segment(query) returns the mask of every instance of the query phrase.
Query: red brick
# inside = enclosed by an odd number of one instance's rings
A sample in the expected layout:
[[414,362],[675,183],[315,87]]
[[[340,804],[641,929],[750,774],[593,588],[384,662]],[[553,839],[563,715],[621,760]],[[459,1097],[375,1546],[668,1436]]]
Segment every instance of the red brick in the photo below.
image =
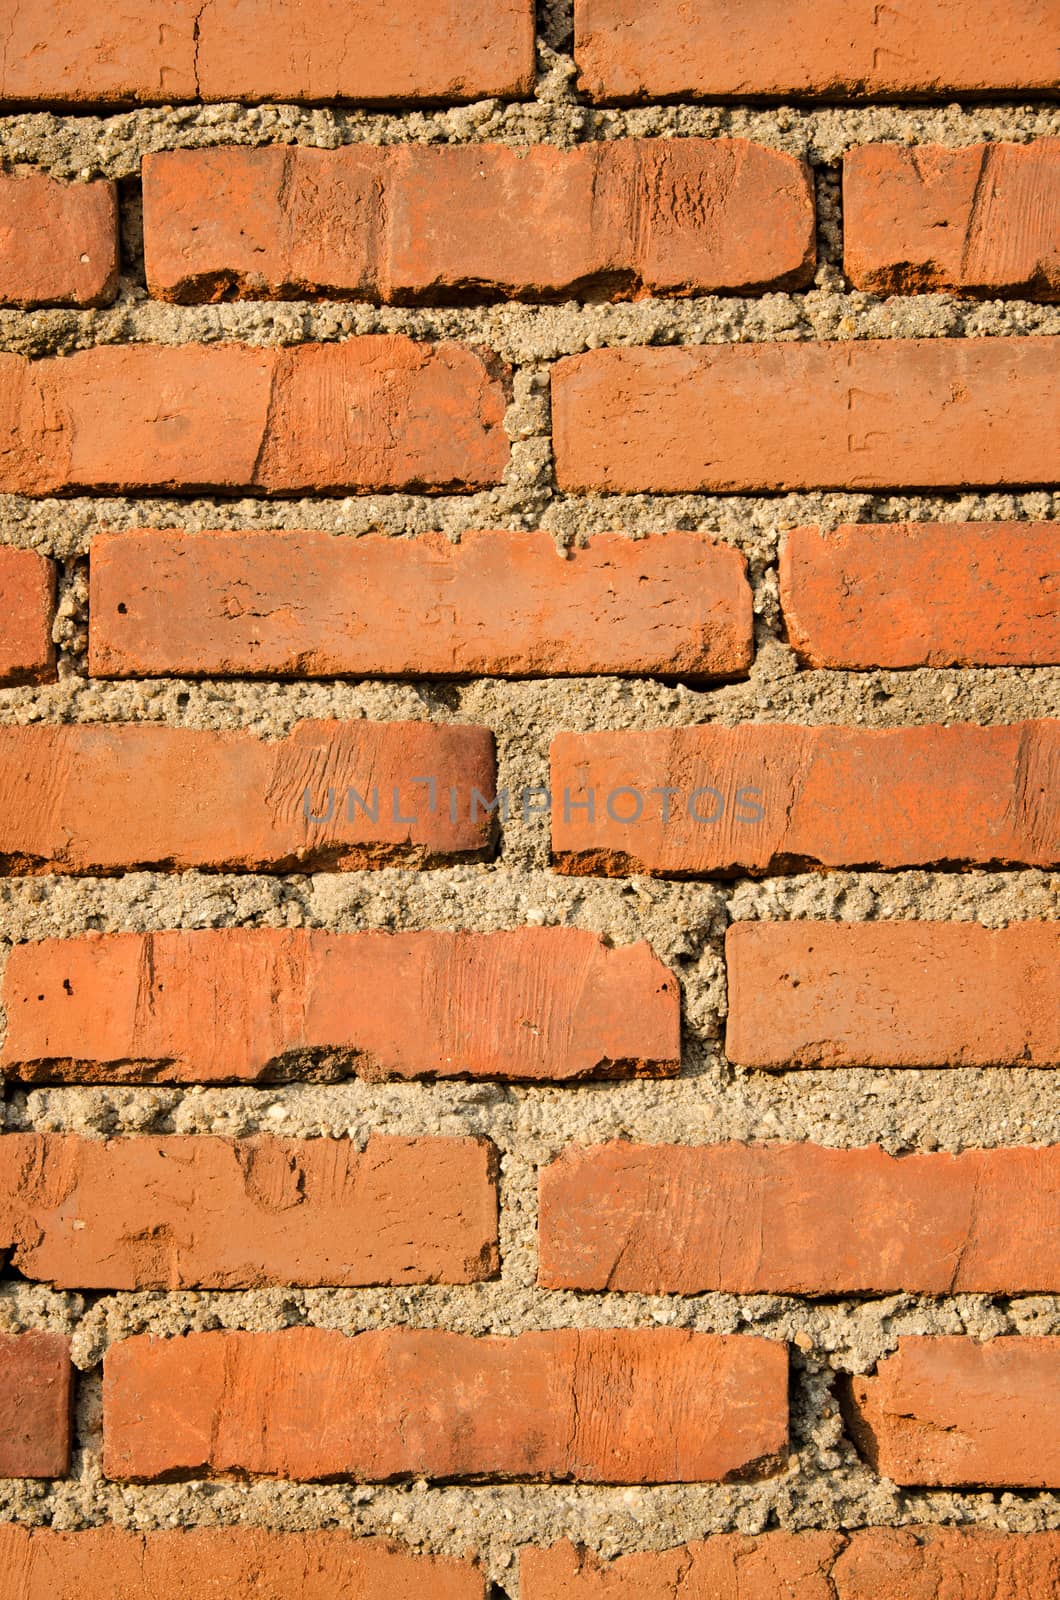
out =
[[61,1335],[37,1331],[19,1334],[0,1334],[0,1478],[57,1478],[67,1475],[70,1459],[72,1372],[67,1341]]
[[[0,873],[108,873],[139,867],[275,870],[351,869],[405,862],[418,865],[488,848],[492,829],[488,816],[470,820],[473,790],[489,797],[494,787],[493,736],[483,728],[450,724],[306,721],[281,740],[267,740],[245,731],[207,731],[139,724],[42,725],[0,728]],[[438,810],[432,814],[426,788],[411,781],[422,774],[437,778]],[[351,788],[379,812],[376,820],[349,799]],[[456,799],[450,819],[450,790]]]
[[530,0],[338,0],[120,0],[103,8],[72,7],[68,0],[21,0],[11,17],[0,79],[0,101],[21,105],[173,104],[190,101],[457,101],[525,95],[534,89],[534,8]]
[[890,1157],[878,1147],[836,1150],[805,1144],[729,1144],[693,1147],[616,1142],[598,1147],[572,1147],[542,1172],[540,1182],[540,1282],[549,1288],[691,1294],[719,1291],[738,1294],[835,1295],[913,1292],[926,1294],[1056,1292],[1060,1282],[1060,1149],[999,1149]]
[[560,553],[549,533],[468,532],[457,545],[439,533],[414,539],[337,537],[323,532],[188,533],[178,530],[97,535],[91,555],[91,672],[109,677],[294,675],[309,676],[551,676],[598,673],[716,678],[746,673],[753,656],[752,597],[742,553],[694,533],[670,532],[635,541],[620,535],[595,535],[586,546]]
[[55,653],[52,636],[56,594],[56,569],[54,563],[32,551],[0,546],[0,616],[4,619],[0,636],[0,684],[37,683],[55,676]]
[[230,343],[176,346],[114,345],[32,362],[13,354],[0,355],[0,490],[39,496],[85,489],[293,493],[394,488],[467,488],[499,483],[510,452],[503,428],[505,388],[477,352],[453,343],[433,345],[381,334],[327,344],[265,349]]
[[565,1542],[547,1550],[523,1549],[521,1560],[521,1600],[657,1600],[658,1595],[679,1594],[681,1600],[884,1600],[936,1600],[951,1594],[965,1600],[1054,1600],[1060,1581],[1060,1533],[998,1533],[986,1528],[913,1527],[867,1528],[845,1534],[829,1532],[772,1532],[758,1536],[721,1535],[661,1552],[636,1553],[605,1562]]
[[[814,866],[892,868],[957,864],[1051,866],[1060,861],[1060,722],[1042,721],[991,727],[964,724],[879,730],[756,724],[559,735],[552,743],[553,862],[562,872],[675,876],[803,871]],[[580,808],[593,801],[595,817]]]
[[564,491],[646,492],[906,488],[1049,484],[1060,477],[1060,393],[1057,338],[1009,338],[810,342],[600,349],[563,360],[554,369],[552,387],[557,482]]
[[140,1533],[109,1526],[69,1532],[7,1524],[0,1526],[0,1600],[47,1600],[76,1595],[85,1600],[126,1600],[150,1595],[150,1600],[333,1600],[420,1600],[487,1600],[484,1574],[469,1561],[417,1554],[379,1538],[359,1538],[341,1528],[318,1532],[278,1533],[251,1526],[197,1527]]
[[780,590],[789,640],[804,665],[839,668],[1051,665],[1060,663],[1060,524],[1015,522],[997,523],[845,525],[831,534],[813,526],[789,531],[780,555]]
[[1060,1484],[1060,1337],[999,1337],[983,1344],[961,1336],[900,1337],[897,1353],[880,1362],[873,1377],[855,1377],[851,1382],[848,1424],[860,1449],[880,1475],[902,1485],[919,1486],[1057,1488]]
[[0,1134],[0,1242],[23,1277],[62,1288],[123,1290],[474,1282],[495,1275],[498,1266],[495,1150],[487,1140],[373,1136],[362,1155],[348,1140],[131,1136],[104,1142],[63,1135]]
[[676,1074],[680,1061],[680,1005],[677,981],[644,943],[613,948],[589,932],[572,928],[525,928],[488,934],[433,932],[344,934],[303,930],[233,929],[109,935],[14,946],[9,956],[1,988],[8,1026],[0,1070],[15,1081],[220,1082],[358,1073],[366,1078],[481,1077],[553,1082],[592,1077]]
[[787,1450],[787,1352],[782,1344],[748,1336],[728,1337],[673,1331],[554,1330],[500,1339],[400,1328],[349,1335],[305,1326],[276,1333],[211,1332],[164,1340],[138,1336],[110,1347],[104,1363],[104,1470],[110,1478],[150,1480],[158,1477],[247,1474],[305,1481],[322,1478],[388,1481],[411,1477],[451,1479],[486,1477],[608,1483],[654,1483],[728,1480],[778,1471]]
[[800,1533],[774,1532],[759,1536],[721,1535],[661,1552],[634,1553],[606,1562],[566,1541],[545,1549],[525,1548],[521,1554],[520,1600],[657,1600],[666,1595],[681,1600],[837,1600],[829,1575],[835,1556],[845,1543],[843,1534],[827,1532]]
[[194,302],[232,296],[295,298],[310,293],[388,301],[507,295],[547,297],[595,288],[615,293],[799,287],[811,280],[816,259],[814,190],[808,167],[792,157],[741,139],[607,140],[564,150],[549,146],[348,146],[333,151],[285,146],[169,151],[144,157],[145,266],[150,290],[161,299]]
[[886,295],[933,290],[983,295],[1016,294],[1045,301],[1060,298],[1060,139],[1042,139],[1026,145],[995,143],[956,149],[933,146],[870,145],[850,151],[843,162],[844,270],[856,287]]
[[729,993],[726,1051],[732,1061],[752,1067],[818,1067],[1060,1066],[1060,923],[1016,923],[996,931],[971,923],[911,922],[838,923],[795,921],[738,923],[729,928],[726,941]]
[[1060,1584],[1060,1533],[1054,1531],[1025,1534],[998,1532],[985,1528],[922,1527],[854,1531],[832,1571],[836,1600],[920,1600],[938,1600],[950,1590],[965,1600],[1053,1600]]
[[575,50],[582,90],[595,100],[758,98],[882,99],[975,96],[1000,91],[1053,92],[1060,69],[1055,13],[1039,0],[934,0],[931,5],[903,9],[866,0],[658,0],[647,6],[641,0],[575,0]]
[[117,290],[120,269],[117,187],[111,182],[62,183],[41,172],[21,170],[0,175],[0,304],[23,306],[44,305],[102,306],[112,300]]

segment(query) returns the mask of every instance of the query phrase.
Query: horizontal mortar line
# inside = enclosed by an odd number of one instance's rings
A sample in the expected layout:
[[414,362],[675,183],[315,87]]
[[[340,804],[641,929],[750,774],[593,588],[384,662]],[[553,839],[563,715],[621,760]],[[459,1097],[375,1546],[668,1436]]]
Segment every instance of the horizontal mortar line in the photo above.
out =
[[[174,307],[157,301],[99,311],[44,310],[28,313],[0,310],[0,352],[25,356],[31,361],[64,360],[83,351],[111,346],[179,349],[189,345],[247,344],[256,349],[292,349],[369,337],[404,336],[420,342],[471,342],[491,349],[517,370],[543,368],[592,349],[623,349],[648,345],[657,350],[726,347],[732,345],[897,343],[914,340],[969,342],[1056,337],[1060,332],[1060,305],[1024,301],[959,301],[941,297],[935,306],[925,305],[925,297],[904,299],[898,309],[886,301],[887,328],[877,326],[874,319],[885,307],[882,299],[866,306],[860,294],[829,295],[828,324],[842,316],[855,324],[843,332],[813,327],[813,316],[826,314],[805,296],[790,296],[799,323],[779,328],[764,317],[763,301],[713,296],[696,299],[620,301],[588,305],[580,301],[536,303],[505,300],[476,307],[378,307],[363,301],[231,301],[215,305]],[[949,326],[923,326],[922,315],[926,308],[973,313],[985,303],[997,324],[956,333]],[[535,349],[533,323],[559,310],[591,323],[592,345],[576,329],[560,339],[546,328]],[[693,323],[698,315],[730,314],[737,310],[736,324],[717,329],[689,326],[667,328],[665,340],[659,338],[658,315],[672,315],[678,323]],[[288,332],[271,319],[297,311],[301,326]],[[452,317],[455,326],[431,325],[432,317]],[[62,348],[45,353],[49,332]],[[531,325],[526,328],[504,326],[518,317]],[[625,318],[625,326],[607,326],[609,318]],[[338,325],[360,315],[361,326]],[[268,326],[262,327],[263,311],[269,314]]]
[[[585,725],[586,710],[609,706],[616,686],[666,695],[676,686],[658,678],[467,680],[455,685],[462,689],[498,685],[498,708],[478,710],[426,704],[333,708],[292,700],[283,707],[272,694],[267,709],[272,718],[283,712],[290,725],[262,731],[259,718],[265,707],[239,706],[248,690],[281,688],[355,693],[391,689],[397,692],[425,691],[456,680],[413,681],[400,679],[338,680],[196,679],[65,680],[54,687],[0,690],[0,727],[155,728],[166,731],[248,735],[266,745],[282,744],[302,721],[367,722],[377,726],[414,722],[443,727],[487,727],[502,715],[504,701],[519,707],[527,689],[544,694],[560,690],[581,696],[581,705],[566,718],[559,714],[543,736],[550,741],[561,733],[594,731],[615,734],[683,729],[734,728],[749,724],[792,730],[856,726],[862,732],[880,732],[927,726],[993,728],[1060,716],[1060,708],[1039,702],[1042,685],[1060,688],[1060,668],[964,668],[958,683],[974,688],[978,679],[986,690],[999,684],[1025,691],[1007,706],[922,705],[890,712],[883,706],[868,709],[856,698],[822,713],[814,708],[760,707],[760,686],[748,681],[746,703],[733,704],[732,685],[688,689],[689,701],[677,711],[667,706],[636,708],[593,729]],[[166,719],[143,716],[129,697],[145,685],[214,695],[198,717],[192,708]],[[948,670],[928,668],[886,673],[889,685],[904,678],[922,689],[921,674]],[[666,879],[730,879],[732,874],[693,870],[661,874]],[[218,691],[231,690],[234,719],[218,721]],[[984,860],[974,864],[987,871],[1021,870],[1019,865]],[[499,839],[512,841],[514,827],[533,827],[514,816]],[[829,680],[796,679],[807,687],[835,687],[836,673]],[[92,706],[78,706],[76,696],[91,688],[96,692]],[[547,747],[533,779],[547,782]],[[845,870],[887,871],[867,863],[849,862]],[[21,714],[23,704],[34,704],[38,714],[28,723]],[[941,862],[927,870],[964,872],[965,868]],[[111,878],[142,869],[131,865],[99,876]],[[498,766],[512,758],[498,737]],[[875,678],[838,686],[852,690],[871,686]],[[936,686],[940,692],[953,684],[953,677],[939,677]],[[520,789],[524,780],[517,774],[507,785]],[[303,876],[290,871],[260,876]],[[514,746],[522,765],[522,744]],[[623,876],[655,876],[630,871]],[[712,706],[711,697],[728,696]],[[502,770],[498,787],[507,784]],[[308,866],[309,876],[322,870]]]
[[[427,895],[437,886],[466,891],[470,916],[466,929],[488,931],[497,925],[494,915],[480,911],[483,879],[499,890],[553,889],[565,899],[583,897],[590,890],[623,903],[627,878],[558,876],[548,865],[530,868],[501,861],[420,869],[399,867],[334,873],[209,872],[197,869],[128,871],[115,876],[54,874],[3,878],[5,903],[11,904],[21,893],[38,908],[42,883],[60,888],[66,900],[85,899],[87,915],[99,917],[98,892],[122,882],[136,889],[138,898],[159,891],[199,888],[213,895],[223,889],[242,895],[283,886],[294,892],[308,890],[318,877],[345,890],[352,900],[360,890],[370,890],[373,897],[398,886],[405,896]],[[698,893],[729,909],[738,896],[780,892],[794,900],[808,889],[830,887],[906,888],[924,893],[960,890],[959,905],[967,907],[966,889],[976,886],[1001,887],[1021,879],[1045,882],[1053,876],[1048,868],[983,866],[957,872],[928,868],[899,868],[888,871],[846,868],[763,879],[749,874],[728,879],[673,879],[636,876],[644,889],[657,899],[682,898]],[[129,908],[131,918],[146,925],[139,931],[158,931],[183,925],[166,919],[174,914],[166,911],[153,930],[145,923],[154,921],[138,902]],[[336,912],[318,913],[304,906],[304,927],[327,927],[336,932],[348,931],[336,926]],[[407,901],[401,905],[399,927],[408,928],[433,913],[430,905],[423,912]],[[810,909],[786,920],[811,922],[833,920],[828,913]],[[261,922],[240,921],[239,926],[282,929],[286,923],[269,923],[267,910],[260,912]],[[919,922],[939,920],[932,915],[920,916],[915,905],[909,914],[887,920]],[[590,926],[596,915],[579,907],[577,926]],[[1005,908],[1005,920],[1023,920],[1017,906]],[[854,920],[863,922],[880,920],[871,914]],[[188,929],[201,929],[201,922],[188,921]],[[455,911],[446,905],[447,926]],[[1060,920],[1060,904],[1054,916],[1044,920]],[[1038,912],[1025,920],[1043,920]],[[5,937],[0,924],[0,946]]]
[[[423,1284],[360,1286],[252,1285],[240,1290],[168,1286],[168,1311],[185,1332],[212,1331],[201,1319],[236,1312],[253,1296],[261,1312],[275,1304],[277,1321],[267,1328],[257,1321],[245,1327],[237,1316],[223,1324],[230,1331],[281,1332],[291,1325],[353,1334],[410,1326],[420,1331],[439,1325],[431,1319],[439,1310],[475,1323],[477,1336],[569,1330],[571,1314],[580,1308],[605,1313],[599,1320],[577,1325],[616,1332],[639,1328],[693,1332],[748,1333],[776,1342],[791,1343],[791,1334],[775,1324],[778,1317],[796,1314],[818,1320],[860,1314],[871,1319],[874,1333],[887,1332],[881,1348],[893,1349],[911,1329],[897,1324],[918,1317],[924,1309],[939,1308],[958,1317],[962,1309],[987,1307],[1016,1319],[1024,1315],[1035,1323],[1060,1317],[1060,1293],[1024,1292],[1017,1293],[896,1291],[813,1296],[804,1293],[707,1291],[694,1295],[542,1289],[534,1283],[489,1280],[466,1284]],[[150,1329],[157,1300],[137,1315],[137,1305],[159,1290],[52,1289],[47,1282],[5,1275],[2,1287],[78,1298],[88,1308],[73,1317],[74,1327],[84,1323],[101,1307],[133,1311],[133,1320]],[[848,1329],[837,1327],[833,1335],[815,1326],[813,1356],[849,1358]],[[296,1325],[278,1319],[289,1296],[313,1296],[313,1304]],[[46,1308],[17,1308],[27,1328],[45,1328],[51,1323]],[[346,1318],[366,1317],[363,1327],[342,1327],[333,1319],[340,1313]],[[652,1311],[669,1313],[664,1320],[643,1322]],[[128,1334],[123,1332],[104,1337],[108,1348]],[[1029,1331],[1011,1331],[1013,1337],[1036,1337]],[[863,1371],[856,1363],[839,1370]],[[513,1312],[513,1292],[521,1302]]]

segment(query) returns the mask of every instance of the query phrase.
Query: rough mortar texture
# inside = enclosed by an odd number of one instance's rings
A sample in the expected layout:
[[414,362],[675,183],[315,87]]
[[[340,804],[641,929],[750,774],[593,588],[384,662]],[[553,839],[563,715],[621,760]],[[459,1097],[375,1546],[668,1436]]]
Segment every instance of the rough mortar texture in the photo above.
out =
[[[275,346],[382,331],[458,339],[493,351],[516,368],[506,424],[513,458],[501,488],[465,498],[392,495],[290,501],[0,497],[0,541],[59,559],[58,683],[0,692],[0,723],[143,720],[200,728],[247,728],[277,738],[304,716],[481,722],[497,732],[501,785],[544,784],[549,742],[556,731],[753,721],[879,726],[1060,717],[1060,669],[800,672],[780,619],[775,562],[785,528],[851,522],[1057,520],[1060,496],[1046,492],[979,495],[561,496],[553,486],[548,363],[597,346],[772,340],[1058,335],[1060,306],[936,296],[881,298],[853,291],[842,275],[839,164],[846,149],[870,141],[949,146],[1060,135],[1060,106],[1004,105],[796,109],[685,105],[593,111],[576,100],[568,0],[539,5],[539,78],[534,101],[394,115],[280,106],[155,108],[102,117],[31,113],[0,118],[0,159],[7,168],[30,163],[64,179],[121,179],[123,274],[116,304],[100,311],[0,312],[0,349],[43,358],[103,343],[237,340]],[[798,1139],[901,1151],[1060,1143],[1060,1080],[1048,1071],[1000,1069],[744,1073],[725,1061],[723,937],[731,919],[972,919],[990,926],[1060,916],[1060,877],[1046,872],[834,873],[719,885],[561,878],[549,872],[546,822],[512,817],[496,861],[435,871],[280,877],[138,873],[111,880],[0,880],[0,969],[13,942],[87,932],[240,926],[416,929],[576,925],[624,944],[644,938],[681,978],[686,1037],[680,1078],[556,1088],[479,1084],[300,1083],[252,1088],[6,1088],[4,1128],[79,1132],[94,1138],[139,1133],[347,1136],[362,1148],[371,1134],[486,1134],[501,1151],[503,1271],[498,1282],[455,1288],[62,1294],[6,1276],[0,1284],[0,1330],[51,1329],[70,1334],[81,1377],[70,1480],[0,1483],[0,1518],[70,1529],[112,1523],[135,1530],[241,1522],[291,1530],[338,1526],[453,1555],[476,1548],[503,1596],[518,1596],[518,1548],[571,1537],[605,1556],[669,1546],[713,1532],[947,1522],[1023,1531],[1060,1528],[1060,1494],[900,1490],[868,1469],[845,1432],[836,1392],[839,1375],[870,1372],[904,1334],[1060,1334],[1060,1297],[910,1297],[807,1303],[784,1297],[587,1295],[536,1288],[536,1171],[568,1142]],[[811,161],[817,181],[820,261],[814,285],[802,294],[406,310],[355,304],[226,304],[183,308],[151,302],[143,278],[139,165],[145,152],[222,144],[552,143],[722,135],[746,137]],[[267,1482],[121,1486],[102,1478],[99,1363],[109,1345],[131,1333],[308,1325],[352,1331],[400,1324],[502,1334],[558,1326],[669,1326],[716,1332],[751,1331],[793,1346],[792,1461],[781,1475],[761,1483],[670,1488],[294,1485]],[[603,678],[531,683],[94,683],[87,678],[87,556],[99,528],[309,528],[404,537],[488,527],[548,528],[562,547],[600,531],[704,530],[745,552],[754,589],[757,656],[747,679],[717,688]]]

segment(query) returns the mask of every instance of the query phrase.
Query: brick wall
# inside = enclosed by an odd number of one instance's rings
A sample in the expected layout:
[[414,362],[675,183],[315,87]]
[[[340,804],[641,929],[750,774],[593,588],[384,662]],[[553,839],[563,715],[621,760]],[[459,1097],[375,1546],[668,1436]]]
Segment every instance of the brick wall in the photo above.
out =
[[160,0],[85,10],[65,0],[22,0],[6,21],[0,83],[0,1600],[204,1596],[473,1600],[937,1600],[1049,1600],[1060,1591],[1060,405],[1060,17],[1041,0],[960,0],[900,11],[855,0],[460,0]]

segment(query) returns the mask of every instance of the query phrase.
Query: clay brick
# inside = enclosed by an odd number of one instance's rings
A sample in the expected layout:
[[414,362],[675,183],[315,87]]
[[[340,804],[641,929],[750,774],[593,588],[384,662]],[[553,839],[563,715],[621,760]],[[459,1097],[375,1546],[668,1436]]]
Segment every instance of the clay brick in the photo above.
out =
[[545,1287],[683,1294],[714,1292],[819,1296],[911,1292],[926,1294],[1056,1292],[1060,1280],[1060,1148],[983,1150],[891,1157],[878,1147],[838,1150],[803,1144],[728,1144],[694,1147],[616,1142],[597,1147],[572,1147],[542,1171],[540,1182],[540,1281]]
[[260,0],[118,0],[101,8],[74,7],[69,0],[21,0],[9,20],[6,52],[0,67],[0,101],[10,104],[103,106],[142,103],[172,104],[201,100],[334,102],[463,101],[530,94],[535,70],[534,8],[530,0]]
[[788,532],[780,557],[780,591],[789,640],[804,665],[839,668],[1051,665],[1060,663],[1060,527],[1053,523],[994,523],[846,525],[829,534],[813,526]]
[[341,1528],[318,1532],[277,1533],[250,1526],[195,1527],[140,1533],[109,1526],[73,1532],[8,1524],[0,1526],[0,1600],[47,1600],[76,1595],[85,1600],[125,1600],[149,1596],[151,1600],[333,1600],[423,1600],[486,1600],[485,1577],[472,1562],[418,1554],[379,1538],[359,1538]]
[[[493,795],[494,773],[493,736],[485,729],[452,724],[302,721],[283,739],[267,740],[245,731],[208,731],[136,724],[0,727],[0,873],[108,873],[145,866],[230,870],[346,870],[404,862],[419,865],[488,848],[492,832],[489,816],[472,816],[472,794]],[[427,788],[413,781],[423,774],[437,779],[437,810],[432,813]]]
[[322,1478],[388,1481],[412,1477],[447,1480],[478,1477],[612,1483],[664,1483],[740,1479],[778,1470],[787,1453],[787,1348],[770,1340],[664,1331],[558,1330],[501,1338],[399,1328],[355,1335],[305,1327],[274,1333],[210,1332],[163,1340],[140,1335],[110,1347],[104,1362],[104,1471],[110,1478],[144,1480],[175,1476],[249,1474],[305,1481]]
[[505,387],[476,352],[456,344],[427,345],[400,336],[378,335],[325,344],[263,349],[228,343],[183,346],[113,345],[33,362],[9,353],[0,356],[0,490],[39,496],[79,490],[251,491],[277,495],[391,488],[469,488],[499,483],[510,452],[503,428]]
[[871,1528],[854,1532],[832,1570],[836,1600],[881,1600],[937,1600],[951,1589],[964,1600],[1051,1600],[1060,1585],[1060,1532],[998,1533],[988,1528],[915,1527],[907,1528]]
[[810,170],[794,157],[742,140],[605,140],[565,151],[551,146],[352,146],[330,151],[286,146],[169,151],[145,156],[143,167],[147,286],[160,299],[193,302],[237,296],[291,299],[308,293],[386,301],[515,295],[543,298],[595,288],[618,294],[799,287],[811,280],[816,259],[814,198]]
[[37,1331],[18,1334],[0,1334],[0,1478],[60,1478],[69,1471],[72,1392],[72,1371],[67,1340],[60,1335]]
[[8,1029],[0,1060],[4,1076],[23,1081],[220,1082],[358,1073],[369,1079],[465,1076],[551,1082],[631,1075],[673,1076],[680,1066],[680,1006],[677,980],[644,943],[612,948],[590,932],[571,928],[524,928],[488,934],[433,932],[340,934],[304,930],[232,929],[105,935],[14,946],[5,969],[2,992]]
[[686,1600],[837,1600],[828,1577],[833,1560],[845,1542],[842,1534],[774,1532],[758,1536],[720,1535],[661,1552],[634,1553],[607,1562],[567,1541],[545,1549],[525,1548],[520,1554],[520,1600],[659,1600],[664,1595]]
[[874,1376],[851,1379],[847,1421],[860,1450],[880,1475],[902,1485],[921,1486],[1056,1488],[1060,1483],[1060,1337],[999,1337],[983,1344],[962,1336],[924,1337],[900,1337],[897,1352],[879,1363]]
[[682,876],[799,872],[816,866],[883,868],[965,864],[1051,866],[1060,859],[1060,722],[1041,721],[990,727],[967,724],[879,730],[758,724],[558,735],[551,746],[553,863],[561,872]]
[[468,532],[457,545],[441,533],[408,539],[258,531],[247,533],[138,532],[96,536],[91,553],[90,668],[95,676],[515,676],[603,673],[714,678],[746,673],[753,656],[752,598],[743,554],[691,532],[662,533],[641,540],[596,534],[587,546],[560,553],[549,533]]
[[0,174],[0,304],[21,306],[46,305],[98,306],[108,303],[116,293],[120,271],[117,187],[111,182],[67,183],[56,181],[43,172],[19,171]]
[[912,922],[841,923],[796,921],[738,923],[729,928],[726,939],[729,1003],[726,1050],[730,1059],[745,1066],[782,1068],[821,1067],[1060,1066],[1060,923],[1014,923],[998,931],[972,923]]
[[829,1532],[772,1532],[756,1536],[720,1535],[665,1551],[630,1554],[606,1562],[566,1542],[546,1550],[524,1549],[521,1556],[521,1600],[655,1600],[662,1595],[679,1595],[681,1600],[884,1600],[936,1600],[951,1593],[965,1600],[1054,1600],[1060,1580],[1060,1533],[1002,1534],[988,1529],[914,1526],[902,1528],[867,1528],[845,1534]]
[[55,653],[52,636],[56,594],[56,569],[54,563],[33,551],[0,546],[0,616],[4,620],[0,638],[0,684],[36,683],[55,676]]
[[557,483],[565,492],[767,491],[1046,485],[1060,478],[1060,386],[1057,382],[1059,338],[1011,338],[809,342],[599,349],[558,362],[553,372],[552,391]]
[[1040,0],[933,0],[932,5],[904,8],[859,0],[658,0],[575,0],[575,50],[581,90],[594,100],[769,98],[886,99],[976,96],[1001,91],[1054,92],[1060,66],[1055,12]]
[[886,295],[935,290],[977,295],[1019,294],[1023,297],[1051,301],[1060,298],[1060,139],[1042,139],[1026,145],[995,143],[956,149],[934,146],[867,145],[847,153],[843,167],[844,263],[846,274],[858,288]]
[[486,1139],[372,1137],[362,1155],[348,1140],[132,1136],[104,1142],[63,1135],[9,1133],[0,1136],[0,1244],[24,1278],[75,1289],[246,1289],[273,1285],[340,1286],[475,1282],[495,1275],[498,1266],[496,1152]]

